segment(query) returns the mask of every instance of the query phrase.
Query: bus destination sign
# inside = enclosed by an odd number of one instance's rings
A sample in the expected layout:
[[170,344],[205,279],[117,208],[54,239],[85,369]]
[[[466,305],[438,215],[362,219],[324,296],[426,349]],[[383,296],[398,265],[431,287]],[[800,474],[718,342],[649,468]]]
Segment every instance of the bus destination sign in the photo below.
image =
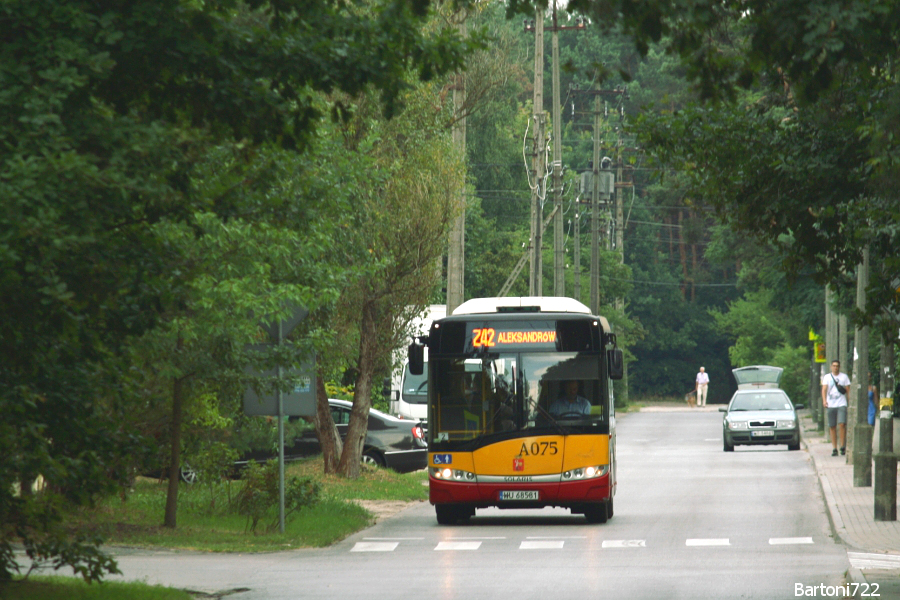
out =
[[472,333],[472,347],[477,348],[487,348],[517,346],[538,346],[555,347],[557,339],[557,330],[498,330],[494,328],[473,328]]

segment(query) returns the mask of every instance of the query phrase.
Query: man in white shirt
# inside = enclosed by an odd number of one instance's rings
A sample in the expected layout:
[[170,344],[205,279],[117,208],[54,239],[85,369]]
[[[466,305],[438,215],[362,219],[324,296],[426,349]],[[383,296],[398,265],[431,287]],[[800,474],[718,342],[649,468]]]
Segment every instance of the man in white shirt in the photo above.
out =
[[826,410],[833,449],[832,456],[838,456],[837,433],[838,427],[840,432],[840,454],[845,455],[848,393],[851,382],[845,373],[840,372],[840,361],[834,360],[831,364],[831,372],[823,377],[822,384],[822,397],[823,405]]
[[705,371],[705,367],[701,366],[696,378],[696,383],[695,390],[697,394],[697,406],[705,406],[706,404],[707,393],[709,381],[709,376]]
[[591,407],[590,402],[579,394],[579,386],[578,381],[572,380],[564,383],[564,395],[550,405],[549,410],[550,414],[554,416],[569,415],[589,415],[591,411]]

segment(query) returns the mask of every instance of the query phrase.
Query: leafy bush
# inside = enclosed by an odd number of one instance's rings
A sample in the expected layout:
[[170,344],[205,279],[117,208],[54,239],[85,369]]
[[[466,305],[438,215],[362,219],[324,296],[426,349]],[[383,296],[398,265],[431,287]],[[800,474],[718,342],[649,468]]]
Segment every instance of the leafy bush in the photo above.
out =
[[[279,525],[278,510],[279,492],[278,469],[277,461],[269,460],[262,466],[251,460],[242,476],[243,485],[235,499],[234,505],[237,512],[247,518],[247,531],[254,532],[261,521],[272,515],[274,509],[275,517],[266,525],[266,532],[273,532]],[[285,521],[291,515],[306,507],[315,505],[321,497],[321,485],[310,477],[293,476],[285,479]]]
[[810,402],[810,352],[808,348],[802,347],[793,347],[786,343],[772,353],[769,364],[784,368],[779,387],[785,391],[794,403],[801,403],[808,406]]

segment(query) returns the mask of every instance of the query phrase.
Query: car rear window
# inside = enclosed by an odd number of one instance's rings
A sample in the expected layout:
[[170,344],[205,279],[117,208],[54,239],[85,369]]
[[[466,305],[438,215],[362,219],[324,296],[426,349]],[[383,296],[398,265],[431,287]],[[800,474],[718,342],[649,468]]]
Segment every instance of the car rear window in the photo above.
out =
[[741,394],[735,397],[730,410],[789,410],[793,407],[786,395],[782,393],[774,393],[765,393]]

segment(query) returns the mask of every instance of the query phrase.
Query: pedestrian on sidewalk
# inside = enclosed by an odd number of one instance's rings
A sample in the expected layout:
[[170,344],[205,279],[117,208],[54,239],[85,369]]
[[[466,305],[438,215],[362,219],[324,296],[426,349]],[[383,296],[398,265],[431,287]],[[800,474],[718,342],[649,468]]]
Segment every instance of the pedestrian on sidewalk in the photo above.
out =
[[869,425],[875,426],[875,423],[877,410],[876,401],[878,394],[877,388],[874,384],[870,383],[868,387],[868,412],[867,416]]
[[695,389],[697,396],[697,406],[706,406],[707,393],[709,381],[709,376],[705,371],[705,367],[701,366],[696,376],[696,382]]
[[850,379],[846,374],[840,371],[840,363],[837,359],[831,362],[831,372],[822,379],[822,401],[827,413],[828,422],[833,449],[832,456],[838,456],[838,429],[840,440],[840,454],[845,455],[848,394]]

